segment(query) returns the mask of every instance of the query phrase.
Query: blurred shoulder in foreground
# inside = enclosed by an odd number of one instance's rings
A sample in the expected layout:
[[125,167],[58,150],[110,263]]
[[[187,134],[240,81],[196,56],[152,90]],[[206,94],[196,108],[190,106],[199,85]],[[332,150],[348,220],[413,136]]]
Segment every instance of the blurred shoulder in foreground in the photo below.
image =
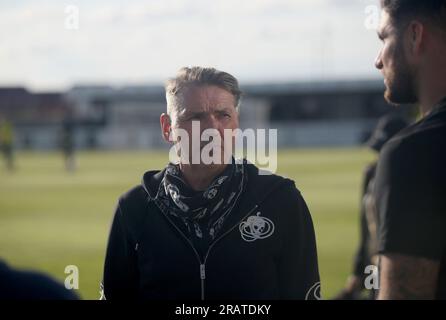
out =
[[76,294],[66,288],[62,285],[51,278],[41,273],[33,271],[19,271],[11,268],[0,259],[0,300],[77,300],[78,298]]

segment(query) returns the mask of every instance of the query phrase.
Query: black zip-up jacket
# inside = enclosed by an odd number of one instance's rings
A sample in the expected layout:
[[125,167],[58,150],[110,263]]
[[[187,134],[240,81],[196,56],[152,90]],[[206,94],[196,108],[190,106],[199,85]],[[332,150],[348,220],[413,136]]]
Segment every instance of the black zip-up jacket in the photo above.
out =
[[315,236],[312,220],[304,199],[296,188],[293,181],[276,175],[259,175],[255,165],[247,164],[248,182],[239,202],[228,217],[225,224],[205,255],[201,256],[190,241],[172,221],[170,217],[162,213],[152,200],[155,196],[165,171],[150,171],[144,174],[142,183],[125,194],[120,198],[112,224],[106,254],[103,282],[105,298],[109,300],[118,299],[275,299],[314,299],[320,296],[320,288]]

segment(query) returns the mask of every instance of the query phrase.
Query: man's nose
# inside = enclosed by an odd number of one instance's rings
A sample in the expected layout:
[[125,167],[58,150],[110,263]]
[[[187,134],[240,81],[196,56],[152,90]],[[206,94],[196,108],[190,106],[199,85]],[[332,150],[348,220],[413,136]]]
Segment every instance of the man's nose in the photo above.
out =
[[216,116],[212,114],[211,114],[204,119],[206,120],[202,122],[202,129],[211,129],[211,128],[219,130],[219,122]]
[[216,129],[222,137],[223,129],[219,120],[217,116],[215,115],[208,115],[210,116],[206,117],[206,120],[202,122],[202,128],[201,128],[203,131],[207,129]]
[[375,67],[380,70],[383,68],[382,57],[381,59],[382,53],[382,52],[381,50],[378,54],[378,55],[375,60]]

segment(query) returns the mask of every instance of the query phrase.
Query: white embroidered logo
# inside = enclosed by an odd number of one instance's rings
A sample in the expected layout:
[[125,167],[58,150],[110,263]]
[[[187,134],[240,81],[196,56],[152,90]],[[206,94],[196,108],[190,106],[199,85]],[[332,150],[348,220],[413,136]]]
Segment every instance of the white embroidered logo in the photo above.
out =
[[241,235],[242,239],[248,242],[252,242],[259,239],[264,239],[270,237],[274,232],[274,226],[273,222],[269,219],[265,217],[260,217],[261,212],[257,212],[256,216],[250,216],[247,220],[240,223],[239,228]]
[[309,289],[305,297],[305,300],[322,300],[321,295],[321,286],[320,282],[317,282]]

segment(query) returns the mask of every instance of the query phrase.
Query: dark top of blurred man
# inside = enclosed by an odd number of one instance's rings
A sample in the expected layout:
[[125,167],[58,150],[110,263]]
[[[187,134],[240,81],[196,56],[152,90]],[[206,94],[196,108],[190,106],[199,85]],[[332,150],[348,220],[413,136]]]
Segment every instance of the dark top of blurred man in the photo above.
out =
[[[103,284],[106,299],[315,299],[320,296],[320,287],[314,230],[310,214],[304,200],[293,181],[276,175],[260,175],[257,167],[244,161],[235,160],[227,143],[234,140],[232,136],[225,137],[224,130],[236,130],[239,125],[238,109],[241,95],[237,80],[230,74],[211,68],[192,67],[181,69],[176,78],[169,80],[166,86],[167,112],[160,115],[162,137],[174,145],[174,152],[181,155],[179,163],[170,163],[162,170],[145,172],[141,184],[120,198],[110,233],[105,262]],[[215,146],[216,161],[223,158],[229,161],[207,163],[201,158],[194,162],[189,159],[205,151],[210,142],[204,143],[195,137],[193,127],[200,124],[198,135],[209,129],[217,134],[212,141]]]
[[75,300],[78,298],[76,294],[69,290],[59,283],[44,274],[33,271],[20,271],[12,269],[0,259],[0,300]]
[[[377,219],[376,204],[374,191],[377,163],[377,159],[365,167],[361,192],[360,219],[360,238],[359,245],[354,258],[353,272],[348,278],[345,286],[335,298],[341,300],[376,299],[376,293],[374,289],[367,289],[369,294],[363,294],[366,289],[364,285],[364,281],[368,275],[365,271],[366,267],[370,265],[377,265]],[[379,154],[386,142],[408,125],[407,121],[399,115],[391,113],[380,118],[376,127],[370,138],[366,143],[369,148]]]
[[375,188],[379,215],[380,289],[379,299],[421,299],[446,298],[446,138],[446,0],[386,0],[381,2],[382,6],[381,24],[378,33],[383,42],[383,46],[376,60],[376,67],[381,70],[385,80],[386,89],[385,96],[388,101],[395,104],[418,104],[422,119],[408,127],[387,143],[383,150],[379,161]]

